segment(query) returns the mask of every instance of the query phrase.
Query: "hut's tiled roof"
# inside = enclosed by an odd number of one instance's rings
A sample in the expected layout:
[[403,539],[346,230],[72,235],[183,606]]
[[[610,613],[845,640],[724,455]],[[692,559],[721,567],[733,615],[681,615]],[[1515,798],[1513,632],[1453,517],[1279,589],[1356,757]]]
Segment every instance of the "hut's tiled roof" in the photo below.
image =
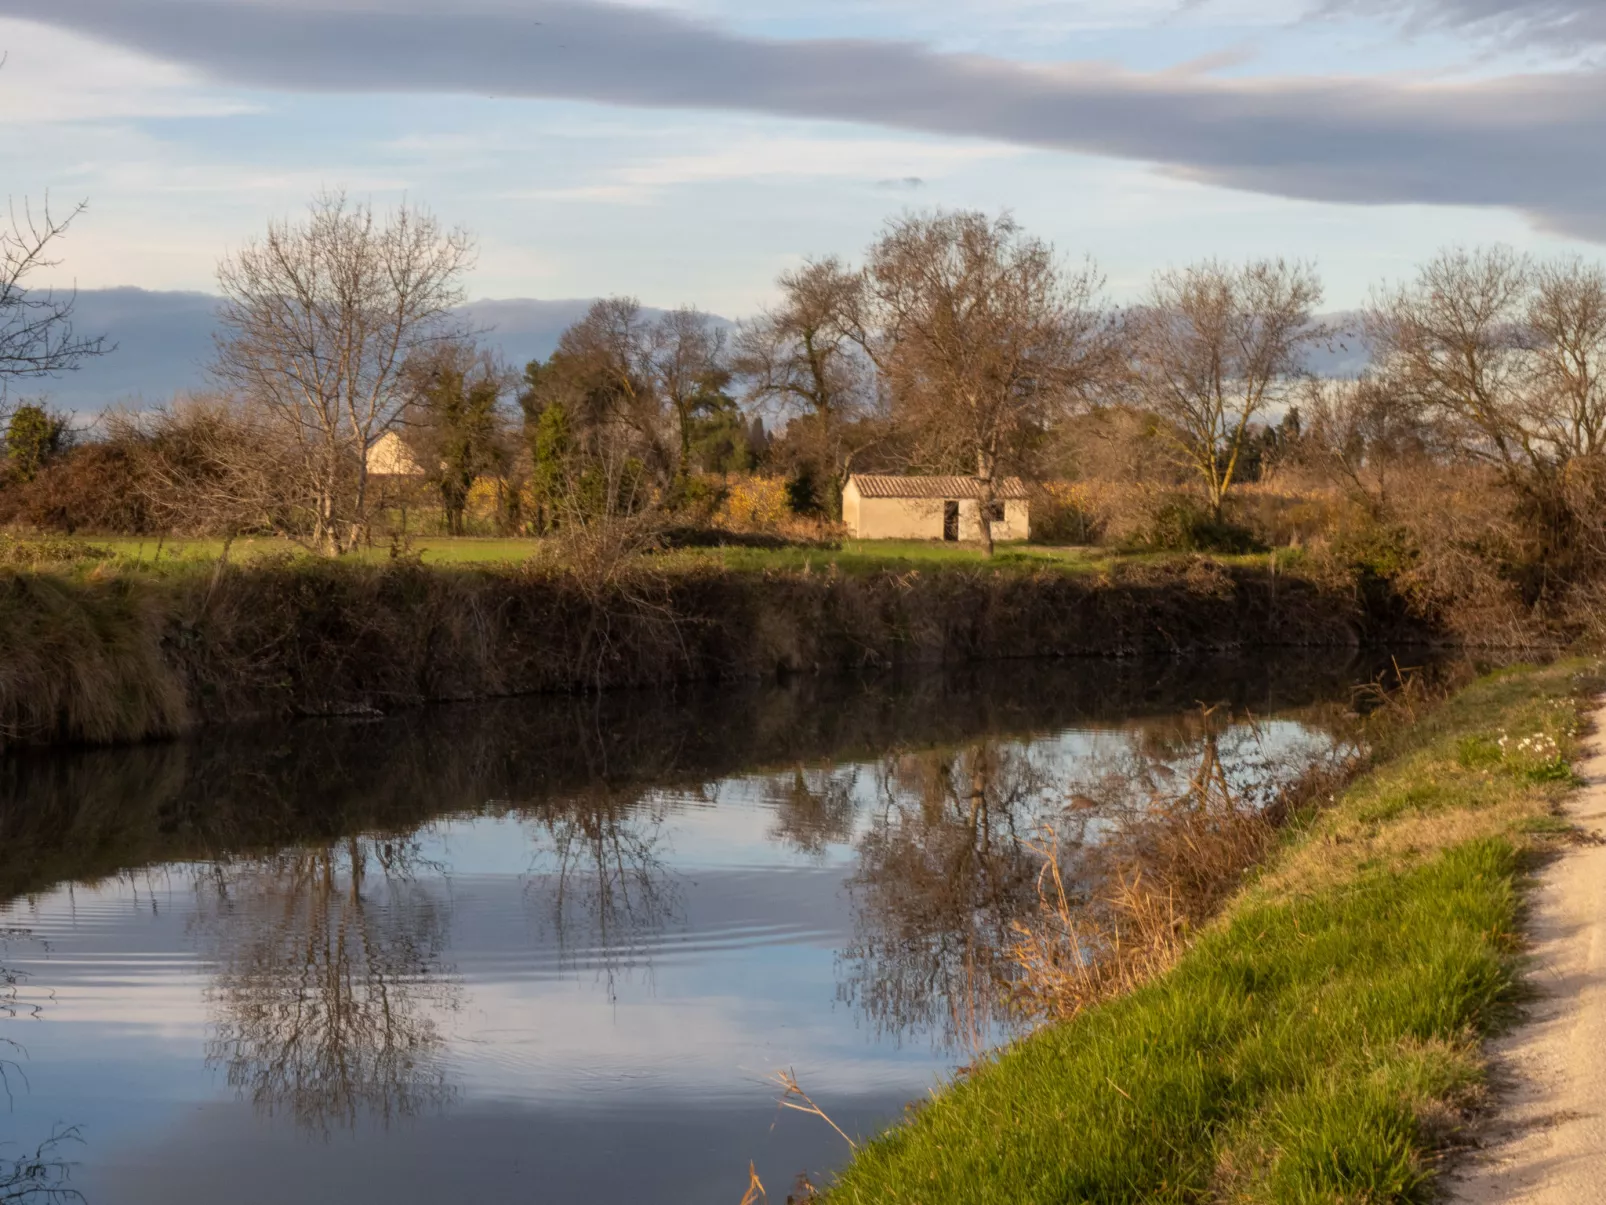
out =
[[[850,479],[857,487],[861,497],[873,498],[950,499],[981,499],[982,485],[979,479],[965,476],[902,476],[853,474]],[[1019,477],[1007,477],[996,482],[994,496],[999,499],[1024,500],[1028,495]]]

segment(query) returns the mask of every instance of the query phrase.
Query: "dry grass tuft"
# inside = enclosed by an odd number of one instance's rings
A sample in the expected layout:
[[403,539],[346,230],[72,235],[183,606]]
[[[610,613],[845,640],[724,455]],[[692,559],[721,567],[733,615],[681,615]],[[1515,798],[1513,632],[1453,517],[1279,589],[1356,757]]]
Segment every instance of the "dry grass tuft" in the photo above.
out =
[[[1260,861],[1274,839],[1278,820],[1287,809],[1289,791],[1278,791],[1265,798],[1245,799],[1230,785],[1219,749],[1215,708],[1202,708],[1198,716],[1204,735],[1199,763],[1179,792],[1158,795],[1114,812],[1112,826],[1099,832],[1094,842],[1078,841],[1074,859],[1067,857],[1059,830],[1048,825],[1031,847],[1042,863],[1037,882],[1038,907],[1030,917],[1013,923],[1014,940],[1008,954],[1019,975],[1010,985],[1016,1007],[1026,1015],[1064,1019],[1100,1001],[1129,991],[1173,966],[1194,933],[1241,884],[1244,872]],[[1331,764],[1306,773],[1299,790],[1336,772]],[[1084,797],[1081,805],[1107,819],[1113,813]],[[1079,889],[1067,888],[1066,870],[1072,870]]]
[[776,1103],[781,1107],[818,1117],[839,1134],[851,1149],[857,1149],[857,1143],[808,1096],[798,1083],[792,1068],[774,1072],[770,1079],[784,1089],[784,1094]]
[[749,1183],[739,1205],[767,1205],[768,1197],[763,1184],[756,1172],[755,1164],[750,1160],[749,1167]]
[[114,575],[74,581],[48,573],[0,571],[0,747],[13,742],[38,742],[64,739],[97,742],[176,734],[188,725],[190,714],[183,682],[165,657],[162,609],[151,594]]

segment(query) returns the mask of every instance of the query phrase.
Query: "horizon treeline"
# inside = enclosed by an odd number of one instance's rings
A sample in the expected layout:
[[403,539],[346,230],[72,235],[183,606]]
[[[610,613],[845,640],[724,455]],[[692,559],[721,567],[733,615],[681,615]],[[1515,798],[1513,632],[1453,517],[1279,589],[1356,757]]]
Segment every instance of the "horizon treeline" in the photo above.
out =
[[[507,366],[455,314],[477,249],[470,235],[413,206],[384,214],[330,193],[219,263],[222,319],[211,392],[138,413],[109,412],[87,433],[37,403],[10,407],[0,479],[0,522],[46,530],[286,535],[330,554],[404,530],[544,535],[642,514],[679,527],[810,525],[828,535],[849,472],[966,473],[990,490],[1011,475],[1040,486],[1032,524],[1039,539],[1231,551],[1288,544],[1337,546],[1385,576],[1432,564],[1418,588],[1464,590],[1472,577],[1507,583],[1529,606],[1595,570],[1600,456],[1606,449],[1606,270],[1577,256],[1537,260],[1502,247],[1441,251],[1404,283],[1378,287],[1351,331],[1322,325],[1322,283],[1313,263],[1292,259],[1206,260],[1157,272],[1137,304],[1113,307],[1093,261],[1071,262],[1010,218],[967,211],[909,212],[890,218],[856,263],[824,256],[780,274],[774,304],[732,327],[689,305],[654,316],[629,297],[599,299],[543,361]],[[70,306],[26,290],[24,276],[43,259],[14,234],[0,291],[0,376],[18,382],[104,350],[70,333]],[[1320,380],[1306,369],[1311,350],[1346,337],[1364,339],[1369,367],[1354,380]]]

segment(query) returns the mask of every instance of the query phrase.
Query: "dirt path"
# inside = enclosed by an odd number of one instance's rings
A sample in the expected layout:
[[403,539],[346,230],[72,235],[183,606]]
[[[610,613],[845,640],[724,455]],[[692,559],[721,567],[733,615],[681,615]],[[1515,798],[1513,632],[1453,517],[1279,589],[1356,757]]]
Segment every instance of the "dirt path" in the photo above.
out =
[[[1525,1023],[1493,1047],[1497,1112],[1481,1136],[1483,1145],[1450,1180],[1450,1198],[1462,1205],[1606,1205],[1606,844],[1579,844],[1545,870],[1533,899],[1533,982],[1540,994]],[[1598,838],[1606,838],[1606,709],[1595,715],[1594,753],[1580,768],[1589,785],[1572,797],[1569,808],[1572,819]]]

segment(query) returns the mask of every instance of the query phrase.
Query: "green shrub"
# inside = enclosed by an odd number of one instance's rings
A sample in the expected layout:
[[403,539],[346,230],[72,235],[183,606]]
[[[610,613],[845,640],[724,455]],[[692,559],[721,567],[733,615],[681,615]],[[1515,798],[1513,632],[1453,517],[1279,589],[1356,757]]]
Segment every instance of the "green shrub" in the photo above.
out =
[[1264,547],[1250,530],[1213,514],[1196,501],[1183,497],[1175,497],[1164,502],[1155,512],[1141,540],[1142,547],[1155,550],[1236,554],[1264,551]]
[[786,493],[788,506],[792,513],[801,516],[816,516],[824,513],[825,509],[821,488],[812,465],[804,463],[786,481]]
[[1461,739],[1457,744],[1457,763],[1466,769],[1488,769],[1499,765],[1503,759],[1503,752],[1498,742],[1493,738],[1482,735],[1473,735]]
[[1408,533],[1400,526],[1373,522],[1343,531],[1332,541],[1331,548],[1333,557],[1341,563],[1364,576],[1382,580],[1391,580],[1399,577],[1416,564],[1417,555]]
[[710,523],[728,495],[728,489],[719,478],[696,474],[689,474],[675,478],[665,497],[665,506],[683,520],[698,524]]
[[0,533],[0,567],[19,568],[43,564],[69,564],[74,562],[106,560],[114,555],[110,550],[73,539],[56,536],[26,538]]

